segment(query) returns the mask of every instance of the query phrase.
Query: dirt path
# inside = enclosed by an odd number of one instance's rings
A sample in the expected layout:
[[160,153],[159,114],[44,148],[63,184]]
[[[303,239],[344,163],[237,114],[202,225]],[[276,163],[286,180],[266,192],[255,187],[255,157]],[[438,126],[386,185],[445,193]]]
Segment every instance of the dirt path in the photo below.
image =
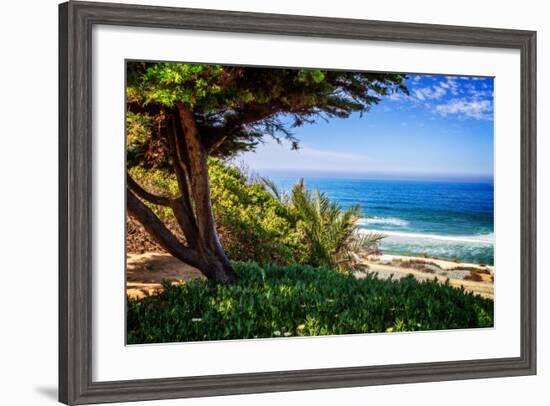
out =
[[202,274],[197,269],[183,263],[170,255],[171,254],[150,252],[143,254],[127,254],[127,271],[126,275],[127,283],[127,293],[129,297],[136,298],[140,298],[144,296],[144,292],[152,293],[156,290],[162,288],[161,281],[166,279],[176,283],[183,280],[184,281],[203,278]]

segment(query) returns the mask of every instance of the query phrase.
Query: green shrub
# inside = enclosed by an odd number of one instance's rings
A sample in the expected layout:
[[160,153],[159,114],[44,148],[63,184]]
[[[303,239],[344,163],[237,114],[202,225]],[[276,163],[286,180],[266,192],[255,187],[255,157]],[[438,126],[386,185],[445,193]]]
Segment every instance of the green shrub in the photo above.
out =
[[358,221],[361,217],[360,206],[356,205],[344,210],[337,202],[331,201],[326,193],[322,193],[318,189],[313,192],[307,190],[302,180],[294,185],[288,202],[288,206],[298,219],[297,229],[307,249],[307,256],[305,263],[315,266],[323,266],[343,272],[359,268],[363,265],[359,255],[377,252],[380,240],[385,236],[376,233],[362,234],[359,231]]
[[165,282],[163,291],[141,299],[128,299],[127,318],[128,344],[147,343],[322,335],[489,327],[493,326],[493,301],[468,294],[464,290],[430,281],[420,282],[411,277],[395,280],[381,280],[369,274],[365,279],[357,279],[352,275],[334,272],[326,269],[300,265],[284,266],[271,265],[262,267],[254,263],[234,263],[239,278],[235,285],[217,284],[203,280],[186,282],[175,286]]
[[272,263],[285,264],[301,262],[303,247],[296,229],[296,219],[283,203],[274,198],[263,183],[250,181],[239,169],[224,165],[220,160],[211,158],[209,162],[209,172],[211,187],[211,197],[219,233],[225,250],[230,259],[240,261],[253,261],[261,263]]
[[[168,174],[165,170],[157,168],[146,168],[135,166],[128,171],[131,176],[143,187],[147,190],[155,194],[175,197],[178,192],[177,182],[174,175]],[[154,211],[155,213],[170,229],[179,231],[179,227],[173,213],[171,208],[152,204],[152,203],[145,201],[144,203]]]
[[[282,264],[301,262],[304,250],[296,229],[296,222],[286,206],[273,197],[262,183],[249,181],[243,173],[237,169],[224,165],[219,159],[209,158],[209,172],[212,203],[219,235],[229,259],[240,261],[255,261],[261,263],[272,262]],[[162,169],[134,167],[129,170],[132,177],[148,190],[157,194],[175,196],[178,192],[177,182],[175,176]],[[169,228],[181,237],[181,233],[171,209],[146,203]]]
[[[221,241],[229,259],[236,261],[252,261],[260,263],[291,264],[295,263],[327,267],[342,271],[361,267],[360,254],[376,251],[382,235],[376,234],[359,235],[357,221],[361,216],[358,205],[344,210],[336,203],[330,201],[326,194],[317,191],[313,193],[307,190],[302,182],[294,185],[291,194],[287,196],[280,192],[269,179],[251,180],[239,169],[226,165],[220,159],[210,158],[208,162],[212,204]],[[131,176],[146,189],[156,194],[174,196],[178,193],[176,178],[163,169],[134,167],[129,170]],[[146,203],[168,227],[180,237],[181,233],[171,209]]]

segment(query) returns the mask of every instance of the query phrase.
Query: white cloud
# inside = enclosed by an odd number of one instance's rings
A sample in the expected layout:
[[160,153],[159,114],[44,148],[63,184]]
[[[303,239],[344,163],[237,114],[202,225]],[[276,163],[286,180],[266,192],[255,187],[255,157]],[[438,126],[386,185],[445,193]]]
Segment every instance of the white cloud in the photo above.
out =
[[387,98],[393,101],[399,101],[404,99],[404,97],[406,97],[403,93],[395,92],[386,96],[386,98]]
[[[455,96],[459,95],[460,91],[459,85],[457,82],[457,78],[452,76],[447,76],[443,79],[435,78],[436,82],[433,86],[430,86],[413,90],[412,93],[413,98],[417,101],[437,100],[449,93]],[[416,83],[413,78],[413,83],[417,84]]]
[[478,89],[475,87],[469,87],[467,93],[473,97],[475,99],[483,99],[492,98],[493,96],[493,91],[487,87],[487,88],[482,89]]
[[435,107],[435,111],[444,116],[451,115],[460,115],[466,117],[478,119],[492,119],[492,104],[490,100],[465,100],[453,99],[447,103],[438,105]]
[[306,147],[304,146],[296,151],[300,156],[302,158],[312,158],[326,160],[335,160],[337,161],[342,160],[361,161],[365,161],[366,157],[362,155],[348,153],[329,151]]
[[[399,107],[406,103],[410,106],[421,107],[438,115],[443,116],[454,115],[463,119],[493,120],[493,87],[484,82],[480,86],[471,80],[484,78],[449,76],[437,76],[415,75],[411,77],[410,96],[400,94],[390,95],[389,99],[398,102]],[[428,78],[428,83],[421,81],[421,78]]]
[[413,90],[413,96],[417,99],[421,101],[428,100],[439,99],[444,96],[447,92],[443,87],[437,86],[427,87]]
[[298,150],[292,150],[288,142],[284,141],[280,144],[271,139],[266,138],[264,143],[260,144],[254,151],[245,152],[236,157],[236,161],[242,161],[249,167],[254,170],[288,168],[292,169],[315,170],[354,171],[362,169],[368,161],[368,156],[360,154],[318,149],[302,144]]
[[440,86],[449,91],[452,95],[456,96],[460,93],[459,88],[459,86],[457,82],[457,78],[453,76],[447,76],[444,81],[440,81]]

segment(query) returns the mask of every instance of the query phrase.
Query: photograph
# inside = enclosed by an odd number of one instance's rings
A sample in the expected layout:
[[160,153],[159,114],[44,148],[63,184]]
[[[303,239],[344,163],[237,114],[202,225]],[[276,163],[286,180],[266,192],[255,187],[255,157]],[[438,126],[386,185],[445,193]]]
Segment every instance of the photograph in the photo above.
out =
[[494,327],[494,77],[406,73],[126,60],[126,343],[137,344],[278,338],[485,328]]

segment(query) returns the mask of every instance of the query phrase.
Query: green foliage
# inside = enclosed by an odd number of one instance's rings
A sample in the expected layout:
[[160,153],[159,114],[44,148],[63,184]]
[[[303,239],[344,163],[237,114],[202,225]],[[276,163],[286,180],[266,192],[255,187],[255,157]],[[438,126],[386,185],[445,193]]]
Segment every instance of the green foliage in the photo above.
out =
[[[132,177],[135,180],[143,187],[154,194],[174,197],[179,194],[177,182],[175,176],[162,169],[146,169],[140,166],[129,168],[128,172]],[[179,229],[178,225],[171,208],[152,204],[146,201],[143,202],[173,231]]]
[[283,203],[273,198],[262,183],[256,182],[250,182],[240,170],[224,165],[220,160],[212,158],[209,161],[209,173],[211,184],[211,197],[220,235],[225,250],[231,260],[251,260],[262,263],[273,262],[280,264],[298,262],[303,248],[296,230],[294,217]]
[[[262,183],[248,181],[241,171],[223,164],[219,159],[209,158],[209,170],[211,197],[219,235],[228,257],[234,260],[255,261],[260,263],[273,262],[281,264],[300,262],[304,248],[299,238],[296,228],[296,220],[285,205],[273,198]],[[149,191],[159,195],[178,196],[178,187],[175,176],[162,169],[144,169],[140,167],[134,167],[129,170],[131,176]],[[171,209],[146,203],[171,230],[177,230],[178,226]]]
[[305,242],[308,251],[308,256],[305,262],[314,266],[323,266],[341,271],[348,271],[361,265],[358,256],[361,252],[376,251],[379,241],[385,236],[378,234],[360,234],[357,222],[361,218],[360,205],[353,206],[346,210],[342,210],[341,206],[335,202],[331,202],[327,195],[317,190],[313,193],[306,190],[303,180],[293,186],[289,202],[291,209],[299,220],[297,224],[298,232]]
[[[128,69],[135,73],[128,76],[128,96],[131,101],[139,101],[145,105],[157,103],[166,107],[171,107],[178,102],[182,102],[201,112],[211,112],[217,109],[240,108],[247,104],[261,104],[280,103],[284,111],[293,112],[296,108],[313,107],[337,107],[344,111],[364,111],[367,105],[378,102],[380,97],[397,90],[405,91],[402,75],[392,74],[332,71],[315,69],[286,69],[175,63],[147,63],[129,63]],[[345,97],[347,93],[356,99]]]
[[200,64],[128,62],[127,67],[127,91],[128,111],[136,113],[147,112],[150,116],[159,115],[164,121],[179,102],[185,104],[193,110],[200,135],[206,143],[213,136],[223,135],[223,140],[210,154],[226,157],[241,151],[254,148],[265,135],[288,138],[296,148],[298,142],[292,135],[291,128],[316,121],[320,117],[345,118],[355,112],[362,113],[368,111],[371,105],[379,103],[382,97],[397,92],[408,93],[404,83],[405,75],[389,73],[349,72],[314,69],[292,69],[228,66]]
[[[344,211],[338,204],[331,202],[324,193],[307,191],[302,181],[294,186],[291,195],[285,196],[269,178],[251,182],[240,169],[226,165],[218,158],[209,158],[209,172],[212,202],[219,234],[228,257],[236,261],[254,261],[260,263],[290,264],[295,263],[323,266],[341,271],[348,271],[362,266],[357,255],[376,250],[383,236],[376,234],[361,235],[358,231],[357,221],[361,216],[358,205]],[[179,193],[176,178],[165,170],[134,167],[129,170],[130,175],[148,190],[159,195],[175,196]],[[161,219],[173,229],[178,228],[171,209],[146,203]]]
[[160,64],[153,64],[146,69],[137,87],[132,88],[135,96],[140,95],[145,105],[156,102],[166,106],[172,106],[177,102],[183,102],[195,106],[200,106],[206,111],[213,109],[222,100],[227,99],[228,95],[224,93],[220,83],[223,79],[223,69],[218,65],[184,64],[162,63]]
[[126,146],[127,160],[131,167],[134,162],[145,162],[145,151],[147,151],[151,129],[153,124],[152,119],[148,114],[143,114],[128,112],[126,118]]
[[299,265],[287,266],[270,265],[262,267],[254,263],[235,263],[234,267],[240,278],[235,285],[216,284],[205,280],[189,281],[178,285],[164,284],[164,291],[141,299],[128,299],[127,318],[128,344],[297,336],[306,336],[382,332],[432,330],[486,327],[493,326],[493,301],[468,294],[459,289],[433,281],[420,282],[411,277],[398,280],[381,280],[371,275],[359,280],[352,275],[333,272],[326,269]]
[[358,225],[358,220],[362,217],[359,205],[353,206],[345,210],[336,202],[331,202],[327,195],[317,190],[313,192],[307,190],[303,180],[294,185],[290,194],[286,194],[278,189],[277,185],[269,178],[261,178],[262,182],[276,200],[284,204],[296,220],[296,229],[305,249],[300,262],[314,266],[323,266],[344,272],[362,267],[361,255],[374,253],[378,251],[379,243],[385,236],[377,233],[362,234]]

